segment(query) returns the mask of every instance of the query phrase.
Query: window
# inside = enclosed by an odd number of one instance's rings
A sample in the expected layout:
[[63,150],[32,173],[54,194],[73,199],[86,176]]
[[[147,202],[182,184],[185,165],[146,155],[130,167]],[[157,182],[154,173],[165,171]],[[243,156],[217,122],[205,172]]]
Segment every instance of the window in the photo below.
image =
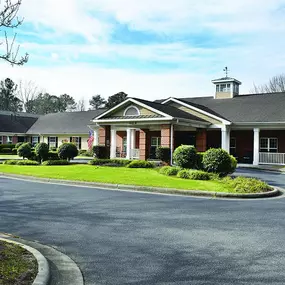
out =
[[123,137],[123,142],[122,149],[123,147],[122,152],[126,153],[127,151],[127,137]]
[[230,152],[231,154],[235,154],[236,152],[236,138],[231,138],[230,141]]
[[239,93],[239,85],[238,84],[234,84],[234,91],[235,93]]
[[229,83],[227,84],[221,84],[216,86],[216,92],[231,92],[231,84]]
[[78,149],[81,149],[81,137],[71,137],[70,142],[74,144],[75,144]]
[[151,147],[157,147],[161,145],[161,138],[159,137],[152,137],[151,140]]
[[124,113],[124,116],[139,116],[140,114],[139,110],[138,108],[134,106],[131,106],[127,108]]
[[278,152],[278,139],[276,138],[261,138],[260,141],[260,152]]
[[40,139],[41,138],[37,136],[33,136],[32,139],[32,145],[33,147],[37,145],[39,143]]
[[49,137],[49,147],[52,148],[57,148],[57,137]]
[[13,140],[13,137],[11,136],[7,136],[7,140],[6,143],[8,144],[12,144]]

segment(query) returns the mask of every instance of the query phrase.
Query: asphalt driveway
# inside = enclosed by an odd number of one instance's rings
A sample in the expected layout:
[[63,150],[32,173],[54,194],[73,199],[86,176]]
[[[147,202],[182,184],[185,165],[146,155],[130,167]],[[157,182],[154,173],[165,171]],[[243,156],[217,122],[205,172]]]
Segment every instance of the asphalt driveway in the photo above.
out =
[[[115,191],[27,182],[0,177],[0,231],[13,233],[27,239],[37,240],[46,244],[55,246],[75,260],[81,269],[87,284],[139,284],[143,285],[158,284],[222,284],[285,284],[285,198],[275,198],[264,200],[251,200],[245,201],[179,197]],[[285,175],[266,174],[265,179],[285,188]],[[254,176],[262,174],[238,171],[239,174]]]

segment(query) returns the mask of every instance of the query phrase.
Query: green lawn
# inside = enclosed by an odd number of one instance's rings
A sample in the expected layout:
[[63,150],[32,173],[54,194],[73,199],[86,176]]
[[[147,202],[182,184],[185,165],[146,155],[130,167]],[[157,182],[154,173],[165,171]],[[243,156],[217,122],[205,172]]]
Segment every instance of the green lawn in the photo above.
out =
[[193,190],[200,190],[222,192],[233,192],[233,189],[226,185],[218,181],[202,181],[186,180],[174,177],[170,177],[159,174],[157,170],[153,169],[138,169],[111,167],[101,167],[86,165],[55,166],[24,166],[0,165],[0,172],[14,174],[26,175],[44,178],[51,178],[69,180],[106,183],[119,184],[157,187],[170,188]]

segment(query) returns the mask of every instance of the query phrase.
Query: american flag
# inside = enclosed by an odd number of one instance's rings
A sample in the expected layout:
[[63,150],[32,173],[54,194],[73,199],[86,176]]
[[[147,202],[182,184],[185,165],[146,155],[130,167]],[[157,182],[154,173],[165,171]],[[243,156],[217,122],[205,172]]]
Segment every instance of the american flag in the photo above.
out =
[[91,150],[92,150],[93,143],[94,141],[94,137],[93,132],[91,129],[89,132],[89,138],[87,142],[88,142],[88,149]]

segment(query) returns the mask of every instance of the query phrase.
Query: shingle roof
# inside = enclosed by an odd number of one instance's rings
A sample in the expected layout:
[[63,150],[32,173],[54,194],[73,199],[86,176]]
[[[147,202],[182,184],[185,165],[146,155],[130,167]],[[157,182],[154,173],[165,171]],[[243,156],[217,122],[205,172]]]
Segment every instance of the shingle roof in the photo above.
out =
[[0,111],[0,132],[5,133],[9,133],[22,134],[26,133],[31,126],[37,121],[38,116],[36,115],[24,113],[17,113],[6,111]]
[[164,113],[168,115],[173,117],[185,119],[198,121],[202,122],[206,122],[206,121],[202,119],[183,111],[174,107],[167,105],[161,104],[156,102],[152,102],[145,100],[136,98],[134,99],[148,106]]
[[27,134],[88,134],[89,129],[88,126],[93,118],[98,116],[106,110],[104,109],[95,110],[82,112],[71,112],[50,114],[40,117],[36,123],[30,128]]
[[193,104],[199,108],[226,119],[234,123],[255,123],[262,122],[260,123],[273,122],[285,122],[285,91],[280,93],[276,93],[241,95],[237,96],[231,99],[215,99],[212,97],[186,98],[177,99],[187,103]]

